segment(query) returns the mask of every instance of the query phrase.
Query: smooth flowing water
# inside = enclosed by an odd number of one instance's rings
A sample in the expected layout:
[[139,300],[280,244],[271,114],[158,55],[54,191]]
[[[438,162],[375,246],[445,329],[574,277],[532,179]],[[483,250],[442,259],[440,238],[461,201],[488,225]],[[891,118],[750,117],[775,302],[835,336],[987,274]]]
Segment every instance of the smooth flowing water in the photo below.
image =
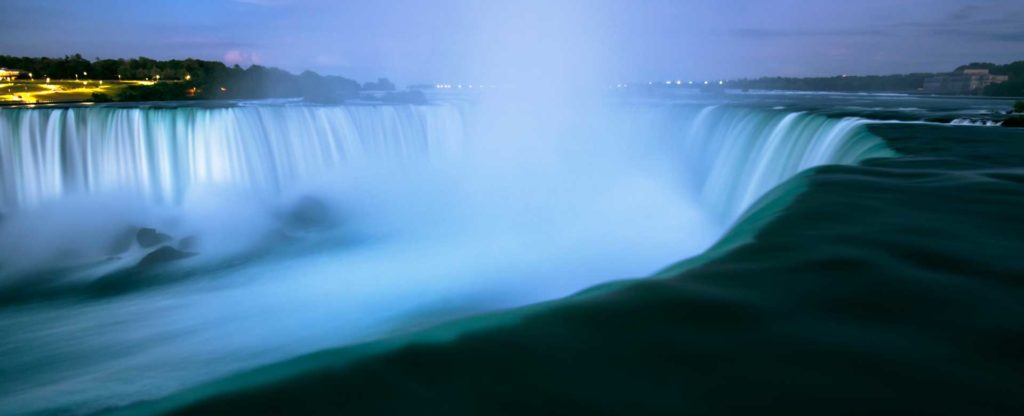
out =
[[[156,397],[234,372],[319,349],[369,340],[470,314],[550,300],[614,279],[644,276],[708,248],[758,198],[799,171],[825,164],[848,164],[893,154],[864,127],[867,120],[760,106],[689,103],[606,103],[559,115],[557,123],[516,117],[470,101],[455,100],[431,105],[333,106],[251,104],[218,108],[135,108],[101,107],[0,109],[0,287],[4,292],[0,327],[5,339],[0,354],[0,412],[12,414],[51,410],[91,411]],[[144,248],[136,234],[141,226],[168,235],[162,243]],[[183,258],[159,263],[148,256],[163,245]]]

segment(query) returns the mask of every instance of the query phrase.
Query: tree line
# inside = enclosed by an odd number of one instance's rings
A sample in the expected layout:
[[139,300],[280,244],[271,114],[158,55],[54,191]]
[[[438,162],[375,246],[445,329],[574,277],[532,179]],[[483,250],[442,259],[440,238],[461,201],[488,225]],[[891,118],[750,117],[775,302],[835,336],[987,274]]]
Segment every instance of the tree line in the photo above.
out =
[[[805,91],[862,92],[916,92],[923,88],[926,79],[943,74],[931,73],[912,73],[908,74],[860,76],[843,76],[796,78],[790,77],[765,77],[754,79],[743,79],[730,82],[732,88]],[[1009,75],[1009,81],[990,85],[977,93],[987,96],[1002,96],[1007,97],[1024,96],[1024,61],[1019,61],[1003,65],[991,63],[973,63],[956,68],[955,73],[967,69],[988,69],[992,75]]]
[[743,79],[730,82],[733,88],[779,90],[808,91],[861,92],[907,92],[916,91],[923,87],[924,80],[935,75],[930,73],[914,73],[907,74],[876,76],[845,76],[823,77],[794,78],[788,77],[765,77],[754,79]]
[[37,79],[48,77],[55,80],[76,78],[106,80],[155,80],[170,81],[147,86],[139,85],[125,87],[117,97],[94,97],[99,101],[145,101],[207,99],[241,99],[301,97],[314,101],[332,101],[358,97],[361,90],[394,91],[394,84],[385,78],[361,85],[356,81],[338,76],[325,76],[309,71],[296,75],[281,69],[256,65],[244,69],[238,65],[229,66],[221,62],[195,59],[171,60],[156,60],[143,57],[128,59],[98,59],[91,61],[76,54],[60,58],[0,56],[0,66],[24,71],[23,78],[31,74]]

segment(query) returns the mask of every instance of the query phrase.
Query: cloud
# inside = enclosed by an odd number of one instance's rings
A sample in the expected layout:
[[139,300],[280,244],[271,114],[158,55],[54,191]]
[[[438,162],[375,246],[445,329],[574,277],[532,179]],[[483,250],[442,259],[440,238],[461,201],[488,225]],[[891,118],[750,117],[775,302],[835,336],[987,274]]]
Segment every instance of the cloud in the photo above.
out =
[[936,28],[932,30],[932,33],[939,36],[950,37],[975,41],[990,41],[1015,43],[1020,44],[1024,38],[1024,28],[1018,27],[1012,28]]
[[1020,23],[1024,21],[1024,12],[1007,8],[998,4],[986,3],[985,6],[974,4],[961,7],[941,19],[930,21],[912,21],[899,24],[899,26],[922,31],[924,36],[933,36],[975,42],[1004,42],[1024,44],[1024,26]]
[[740,28],[730,32],[733,36],[749,38],[785,38],[808,37],[863,37],[888,36],[891,34],[885,30],[875,29],[789,29],[767,28]]

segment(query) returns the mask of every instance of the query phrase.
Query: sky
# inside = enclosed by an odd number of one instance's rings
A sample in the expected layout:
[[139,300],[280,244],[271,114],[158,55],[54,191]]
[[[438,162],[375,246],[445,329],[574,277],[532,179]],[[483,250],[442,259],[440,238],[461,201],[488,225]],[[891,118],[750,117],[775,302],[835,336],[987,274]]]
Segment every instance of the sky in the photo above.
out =
[[681,79],[729,79],[764,76],[817,76],[949,71],[961,64],[979,61],[1006,63],[1024,59],[1024,1],[1020,0],[499,0],[144,0],[0,0],[0,54],[26,56],[57,56],[79,53],[90,59],[145,56],[158,59],[196,57],[245,66],[255,63],[299,72],[306,69],[365,81],[387,76],[401,84],[448,82],[498,82],[519,76],[541,77],[550,74],[599,78],[609,82]]

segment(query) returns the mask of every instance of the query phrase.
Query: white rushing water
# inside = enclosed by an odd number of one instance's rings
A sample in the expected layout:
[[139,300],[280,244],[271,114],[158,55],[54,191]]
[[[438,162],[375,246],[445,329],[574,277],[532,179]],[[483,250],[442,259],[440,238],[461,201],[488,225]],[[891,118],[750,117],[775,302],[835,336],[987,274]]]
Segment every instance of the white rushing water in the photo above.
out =
[[464,126],[457,108],[449,106],[363,106],[331,107],[284,106],[272,107],[249,106],[233,108],[185,108],[163,109],[119,108],[7,109],[0,118],[0,162],[4,166],[0,202],[7,207],[29,206],[70,194],[127,191],[157,203],[180,203],[191,189],[213,185],[250,189],[279,190],[298,179],[318,174],[334,166],[359,163],[371,155],[395,160],[433,158],[462,147]]
[[951,125],[960,125],[983,126],[995,127],[1003,125],[1001,121],[990,120],[986,119],[957,118],[950,122]]
[[[0,413],[13,414],[58,409],[84,412],[158,396],[236,371],[323,348],[374,339],[401,330],[469,314],[557,298],[611,279],[643,276],[709,247],[759,196],[801,170],[829,163],[853,163],[890,152],[863,128],[864,120],[730,106],[609,104],[583,108],[552,123],[541,117],[510,117],[487,106],[455,103],[419,106],[248,106],[225,108],[116,108],[0,109],[0,288],[32,284],[31,279],[50,279],[40,293],[73,294],[45,302],[2,306],[0,332],[6,335],[0,354]],[[188,237],[194,256],[136,276],[138,289],[103,297],[74,297],[74,289],[110,272],[131,267],[150,250],[136,244],[111,252],[110,243],[136,227],[153,227],[172,236],[169,245],[182,247]],[[150,285],[144,279],[187,277],[172,284]],[[313,226],[295,221],[313,215]]]

